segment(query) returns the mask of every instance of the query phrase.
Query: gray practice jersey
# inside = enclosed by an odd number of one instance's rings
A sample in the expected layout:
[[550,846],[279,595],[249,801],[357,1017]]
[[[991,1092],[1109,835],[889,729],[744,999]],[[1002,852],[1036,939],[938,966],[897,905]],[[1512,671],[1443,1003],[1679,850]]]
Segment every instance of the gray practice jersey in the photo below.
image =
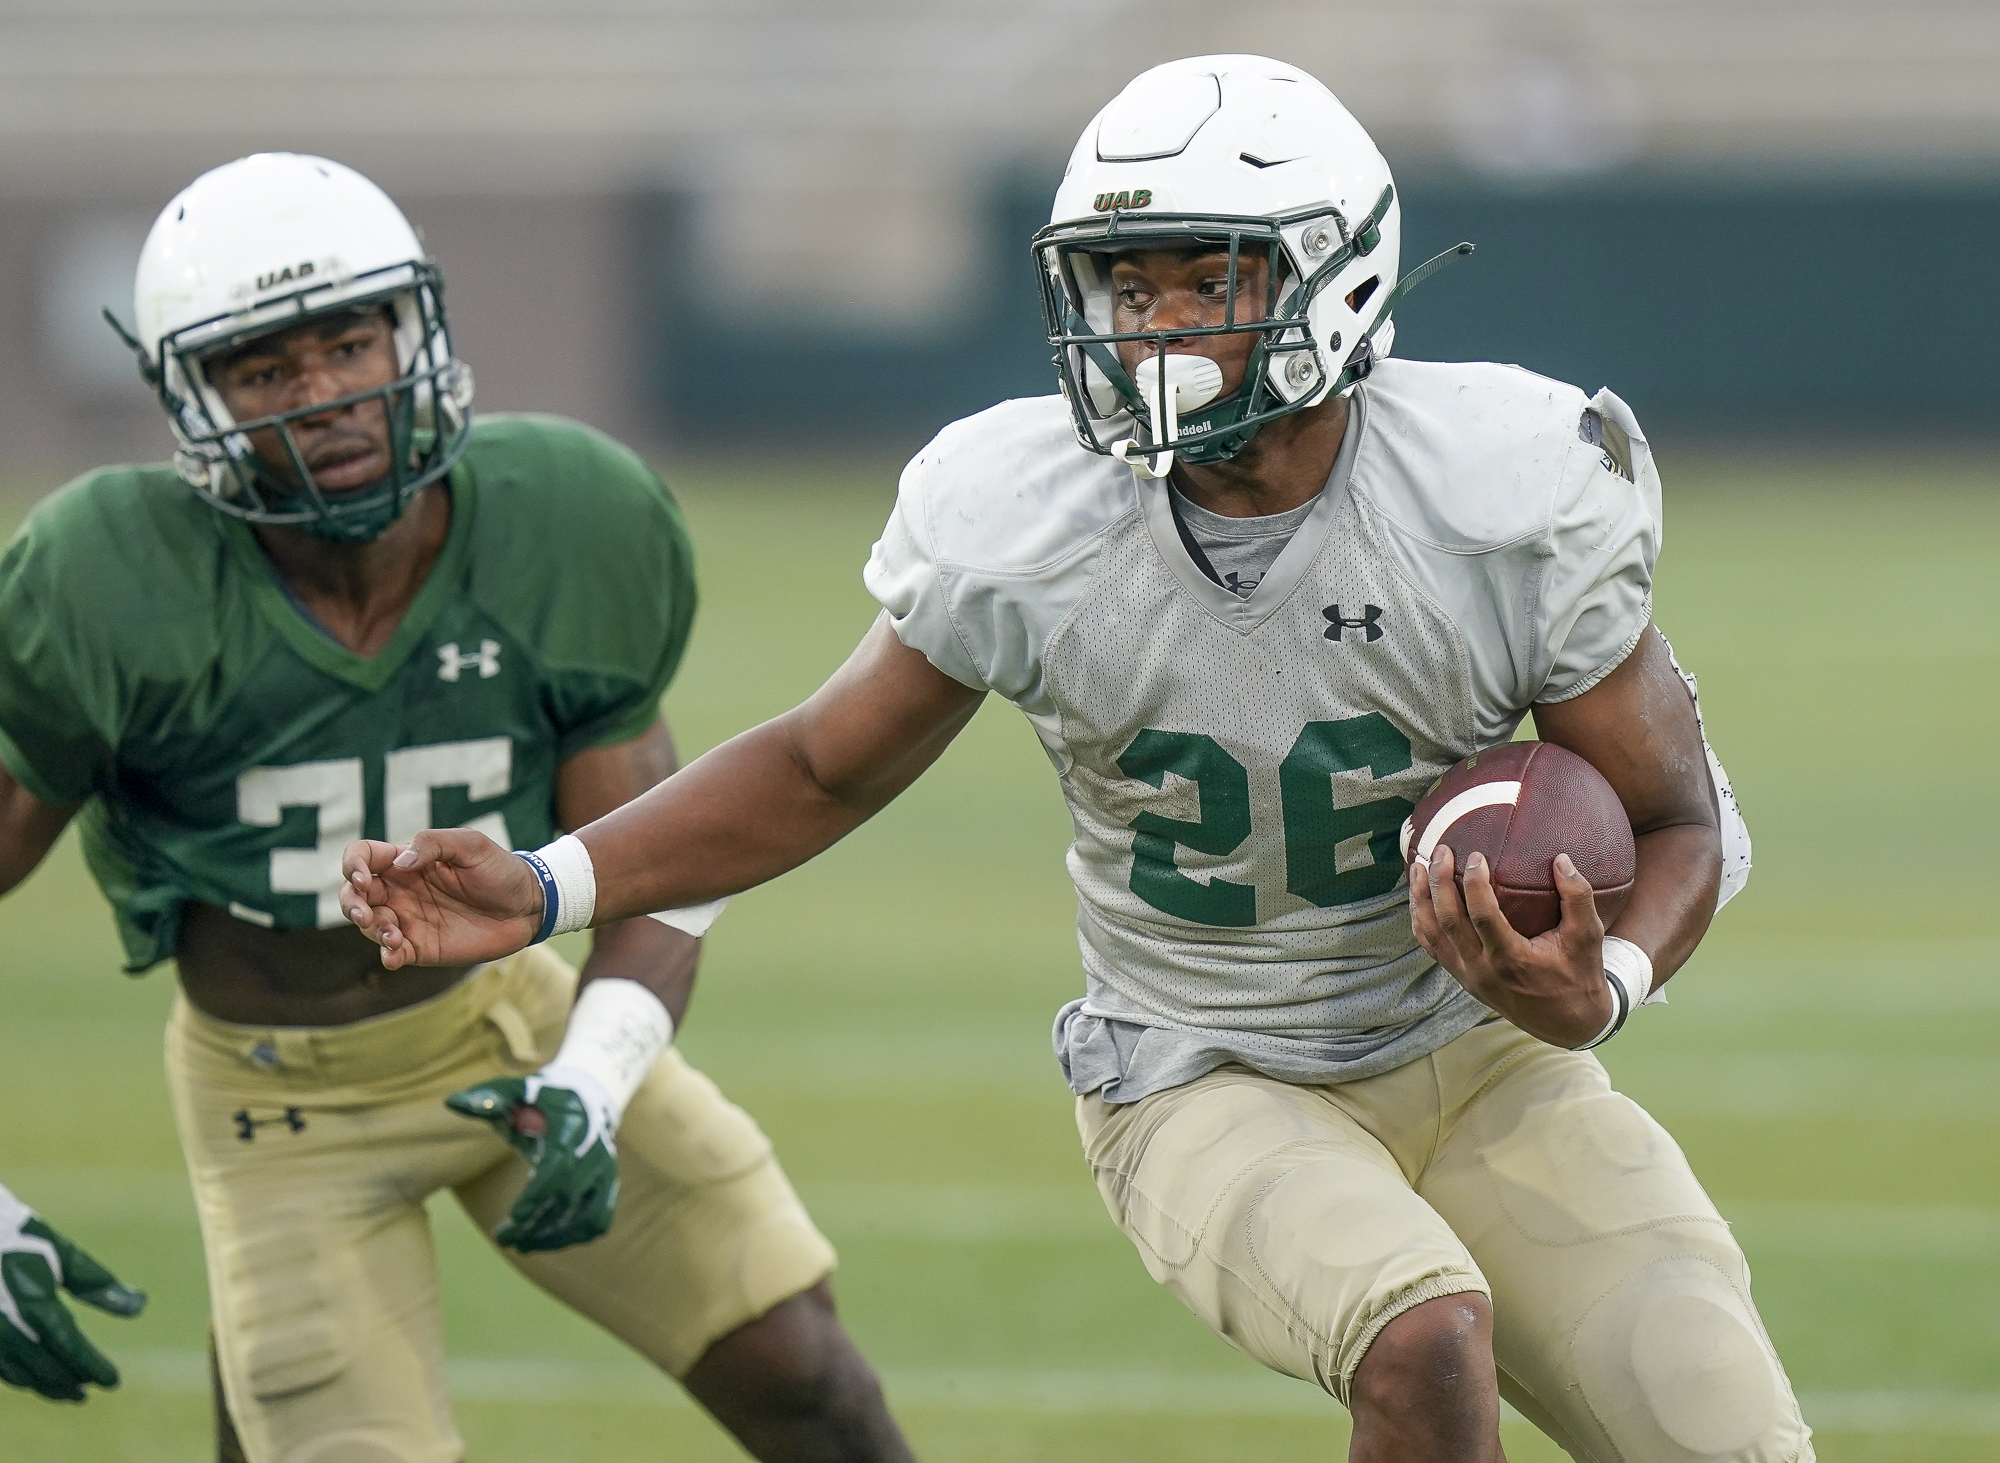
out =
[[[1024,710],[1058,772],[1076,829],[1067,864],[1077,889],[1086,995],[1058,1015],[1056,1045],[1073,1089],[1129,1102],[1233,1060],[1288,1081],[1346,1082],[1388,1070],[1446,1044],[1488,1013],[1414,943],[1397,834],[1427,786],[1458,759],[1510,738],[1531,705],[1579,696],[1623,661],[1650,620],[1650,579],[1660,540],[1659,484],[1630,409],[1513,367],[1388,361],[1354,392],[1351,425],[1328,486],[1247,598],[1206,577],[1187,554],[1163,485],[1078,446],[1060,398],[1012,401],[948,427],[911,463],[865,578],[903,640],[956,680],[1003,695]],[[1579,437],[1586,408],[1599,415],[1601,445]]]

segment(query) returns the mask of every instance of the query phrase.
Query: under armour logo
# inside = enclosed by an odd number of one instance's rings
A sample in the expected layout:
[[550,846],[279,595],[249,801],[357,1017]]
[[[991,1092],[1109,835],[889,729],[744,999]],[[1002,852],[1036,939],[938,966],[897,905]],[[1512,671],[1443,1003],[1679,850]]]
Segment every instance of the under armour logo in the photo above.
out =
[[301,1131],[307,1126],[299,1107],[285,1107],[281,1115],[259,1119],[253,1118],[247,1108],[238,1110],[232,1116],[237,1128],[237,1135],[240,1141],[249,1142],[254,1141],[257,1128],[282,1124],[295,1134]]
[[1343,618],[1340,604],[1327,606],[1322,612],[1323,616],[1329,623],[1324,632],[1324,638],[1338,642],[1343,641],[1343,630],[1363,630],[1367,642],[1373,642],[1380,639],[1384,633],[1378,622],[1383,612],[1382,608],[1371,604],[1365,605],[1362,618]]
[[482,639],[475,654],[462,654],[456,641],[438,646],[440,664],[438,679],[448,682],[458,682],[463,671],[476,666],[481,679],[489,679],[499,674],[500,643],[491,639]]

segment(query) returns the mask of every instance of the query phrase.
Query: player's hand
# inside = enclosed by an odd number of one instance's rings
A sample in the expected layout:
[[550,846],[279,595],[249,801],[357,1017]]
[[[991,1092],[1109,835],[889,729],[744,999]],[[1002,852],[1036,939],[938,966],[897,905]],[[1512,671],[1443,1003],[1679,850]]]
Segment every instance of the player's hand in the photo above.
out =
[[33,1390],[53,1400],[84,1401],[86,1382],[109,1388],[119,1385],[119,1373],[106,1356],[83,1334],[58,1295],[60,1291],[110,1314],[127,1317],[138,1314],[147,1302],[144,1294],[125,1286],[92,1257],[49,1226],[0,1185],[0,1381]]
[[543,900],[540,884],[524,861],[475,830],[451,829],[421,832],[404,846],[367,839],[350,844],[343,858],[340,903],[346,917],[380,947],[381,964],[392,971],[408,965],[461,965],[501,958],[529,945],[540,928]]
[[1540,1039],[1562,1047],[1580,1047],[1604,1029],[1616,1008],[1602,965],[1604,929],[1597,912],[1593,890],[1565,853],[1554,860],[1555,881],[1562,906],[1558,928],[1529,940],[1513,929],[1501,910],[1486,859],[1477,851],[1468,856],[1462,901],[1454,877],[1454,853],[1448,845],[1440,844],[1428,865],[1428,878],[1417,869],[1411,883],[1411,921],[1419,944],[1481,1002]]
[[619,1186],[614,1135],[602,1094],[554,1084],[539,1076],[496,1078],[448,1097],[445,1105],[461,1115],[485,1121],[529,1161],[533,1174],[495,1234],[496,1242],[522,1252],[551,1251],[597,1239],[611,1227]]

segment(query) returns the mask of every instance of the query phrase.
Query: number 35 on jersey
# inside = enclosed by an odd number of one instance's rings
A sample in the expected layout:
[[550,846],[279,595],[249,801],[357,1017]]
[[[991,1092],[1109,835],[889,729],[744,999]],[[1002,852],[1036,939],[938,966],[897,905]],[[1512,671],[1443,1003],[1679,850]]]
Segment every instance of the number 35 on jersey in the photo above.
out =
[[[238,818],[243,824],[266,829],[282,826],[288,809],[306,810],[315,818],[316,837],[310,846],[273,848],[268,856],[272,895],[315,895],[317,926],[328,929],[344,923],[338,902],[342,855],[349,844],[363,836],[367,778],[363,758],[351,757],[279,767],[260,766],[245,770],[237,778]],[[389,842],[402,843],[431,826],[463,826],[482,832],[505,848],[513,846],[504,814],[494,810],[454,823],[439,822],[436,793],[462,789],[462,799],[474,803],[505,798],[511,787],[513,751],[510,737],[497,736],[398,749],[386,753],[381,771],[381,822]],[[270,927],[275,915],[233,900],[228,909],[239,918]]]

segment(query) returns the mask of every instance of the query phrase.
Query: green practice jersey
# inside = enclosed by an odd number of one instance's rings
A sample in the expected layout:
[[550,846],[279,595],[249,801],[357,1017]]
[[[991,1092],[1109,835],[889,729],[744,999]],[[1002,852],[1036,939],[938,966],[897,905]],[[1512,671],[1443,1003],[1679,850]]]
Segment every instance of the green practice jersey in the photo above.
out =
[[39,505],[0,559],[0,759],[23,787],[52,805],[84,804],[80,829],[89,865],[115,910],[132,973],[172,956],[185,902],[202,901],[269,928],[337,926],[339,861],[347,843],[360,836],[402,841],[426,827],[475,826],[508,847],[535,847],[554,836],[555,770],[575,752],[636,738],[648,728],[684,648],[696,604],[691,549],[678,507],[658,479],[632,453],[587,428],[552,417],[481,417],[449,482],[453,511],[447,542],[391,641],[372,658],[354,655],[326,634],[285,590],[246,526],[199,501],[168,466],[104,468],[70,484]]

